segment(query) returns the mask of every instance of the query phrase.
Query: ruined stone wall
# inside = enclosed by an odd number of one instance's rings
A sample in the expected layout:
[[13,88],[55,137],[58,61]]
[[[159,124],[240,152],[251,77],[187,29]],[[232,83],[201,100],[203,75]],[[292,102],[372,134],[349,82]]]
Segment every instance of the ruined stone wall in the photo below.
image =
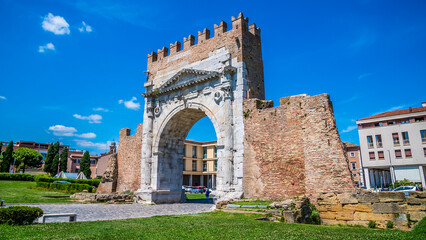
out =
[[134,135],[130,135],[131,133],[130,129],[126,128],[120,130],[118,151],[117,158],[117,166],[118,170],[117,187],[116,192],[122,192],[128,190],[135,191],[140,188],[141,176],[141,160],[142,140],[143,124],[138,124],[136,132]]
[[395,224],[395,228],[403,230],[409,230],[426,215],[426,192],[411,192],[409,196],[405,196],[404,192],[380,192],[378,193],[347,194],[323,193],[318,200],[318,208],[322,224],[326,224],[359,225],[368,226],[370,221],[374,221],[379,228],[386,228],[386,224],[391,221]]
[[333,111],[328,94],[322,94],[315,96],[301,95],[282,98],[278,107],[273,107],[272,101],[265,101],[254,99],[244,101],[244,166],[243,189],[246,197],[257,197],[265,199],[281,199],[308,194],[316,198],[323,192],[355,192],[355,188],[335,122]]

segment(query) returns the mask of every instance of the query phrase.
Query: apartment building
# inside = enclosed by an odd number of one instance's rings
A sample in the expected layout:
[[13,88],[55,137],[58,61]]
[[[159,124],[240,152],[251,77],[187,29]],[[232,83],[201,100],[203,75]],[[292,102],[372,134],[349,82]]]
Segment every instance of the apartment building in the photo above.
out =
[[365,182],[367,189],[374,188],[381,188],[390,186],[394,181],[406,179],[420,184],[426,186],[425,180],[426,152],[426,102],[422,102],[422,107],[411,108],[377,114],[372,116],[357,120],[360,142],[362,164],[365,178]]
[[347,155],[349,162],[349,167],[353,177],[355,184],[359,187],[363,187],[364,185],[364,181],[362,167],[360,148],[360,146],[352,143],[347,142],[343,142],[343,145]]
[[216,188],[217,157],[216,141],[205,142],[201,142],[189,140],[185,140],[185,145],[183,177],[183,185],[194,186],[205,186],[211,188]]

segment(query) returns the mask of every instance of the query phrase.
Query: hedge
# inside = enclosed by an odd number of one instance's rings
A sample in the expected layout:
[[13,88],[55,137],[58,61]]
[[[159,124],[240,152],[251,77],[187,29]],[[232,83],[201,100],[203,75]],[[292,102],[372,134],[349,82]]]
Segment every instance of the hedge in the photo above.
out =
[[32,175],[24,173],[0,173],[0,180],[8,180],[25,181],[34,181],[34,175]]
[[38,182],[51,182],[49,183],[56,181],[67,181],[72,183],[81,184],[85,184],[90,185],[97,188],[100,183],[101,179],[68,179],[58,178],[44,177],[40,177],[39,179],[38,177]]
[[93,188],[93,186],[87,184],[67,183],[59,183],[41,182],[37,182],[36,187],[44,188],[49,189],[58,190],[68,192],[82,192],[83,190],[87,190],[88,192],[92,192]]
[[19,225],[33,224],[34,220],[35,220],[43,215],[43,210],[37,207],[17,206],[11,206],[13,207],[1,208],[0,209],[0,224]]

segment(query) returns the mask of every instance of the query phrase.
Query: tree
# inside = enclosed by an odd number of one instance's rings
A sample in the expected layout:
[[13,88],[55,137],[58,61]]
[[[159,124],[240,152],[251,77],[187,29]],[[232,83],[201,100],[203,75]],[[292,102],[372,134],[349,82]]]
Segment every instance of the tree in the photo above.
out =
[[3,159],[0,166],[1,168],[1,172],[9,172],[10,166],[13,162],[13,141],[10,141],[10,142],[5,151],[2,153]]
[[50,144],[46,155],[44,168],[44,172],[49,173],[51,173],[51,168],[53,159],[55,155],[53,153],[54,149],[53,151],[53,144]]
[[83,172],[84,175],[88,178],[90,178],[91,174],[90,165],[90,156],[88,151],[85,151],[85,152],[80,162],[80,171],[78,172]]
[[54,157],[52,162],[51,171],[51,173],[50,171],[51,176],[55,176],[58,172],[59,162],[59,153],[57,153]]
[[60,168],[59,166],[60,171],[66,172],[67,170],[68,151],[68,148],[66,147],[62,150],[61,154],[60,163]]
[[25,172],[25,168],[28,167],[40,167],[42,164],[42,155],[37,151],[36,150],[23,147],[16,149],[13,154],[15,161],[15,166],[19,166],[19,165],[23,164],[21,168],[19,169],[23,169],[23,172]]

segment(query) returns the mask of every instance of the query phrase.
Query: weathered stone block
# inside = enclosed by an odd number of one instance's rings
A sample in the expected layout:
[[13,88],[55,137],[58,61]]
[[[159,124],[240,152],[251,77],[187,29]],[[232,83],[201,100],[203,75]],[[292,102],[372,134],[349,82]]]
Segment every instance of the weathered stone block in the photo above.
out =
[[363,193],[365,194],[360,194],[358,197],[358,201],[361,203],[375,203],[379,202],[379,198],[377,193]]
[[410,220],[415,221],[421,221],[425,216],[426,218],[426,212],[411,212],[410,215]]
[[390,203],[373,203],[372,208],[374,213],[404,213],[406,210],[406,206],[404,205],[400,205],[397,203],[392,203],[388,202]]
[[401,202],[405,200],[405,196],[404,192],[379,192],[378,194],[380,203],[381,202]]
[[357,204],[348,204],[343,206],[343,210],[346,211],[368,212],[372,212],[372,205],[369,203],[359,203]]
[[337,197],[338,201],[342,204],[353,204],[358,203],[357,194],[349,193],[341,193],[343,194],[338,194]]

